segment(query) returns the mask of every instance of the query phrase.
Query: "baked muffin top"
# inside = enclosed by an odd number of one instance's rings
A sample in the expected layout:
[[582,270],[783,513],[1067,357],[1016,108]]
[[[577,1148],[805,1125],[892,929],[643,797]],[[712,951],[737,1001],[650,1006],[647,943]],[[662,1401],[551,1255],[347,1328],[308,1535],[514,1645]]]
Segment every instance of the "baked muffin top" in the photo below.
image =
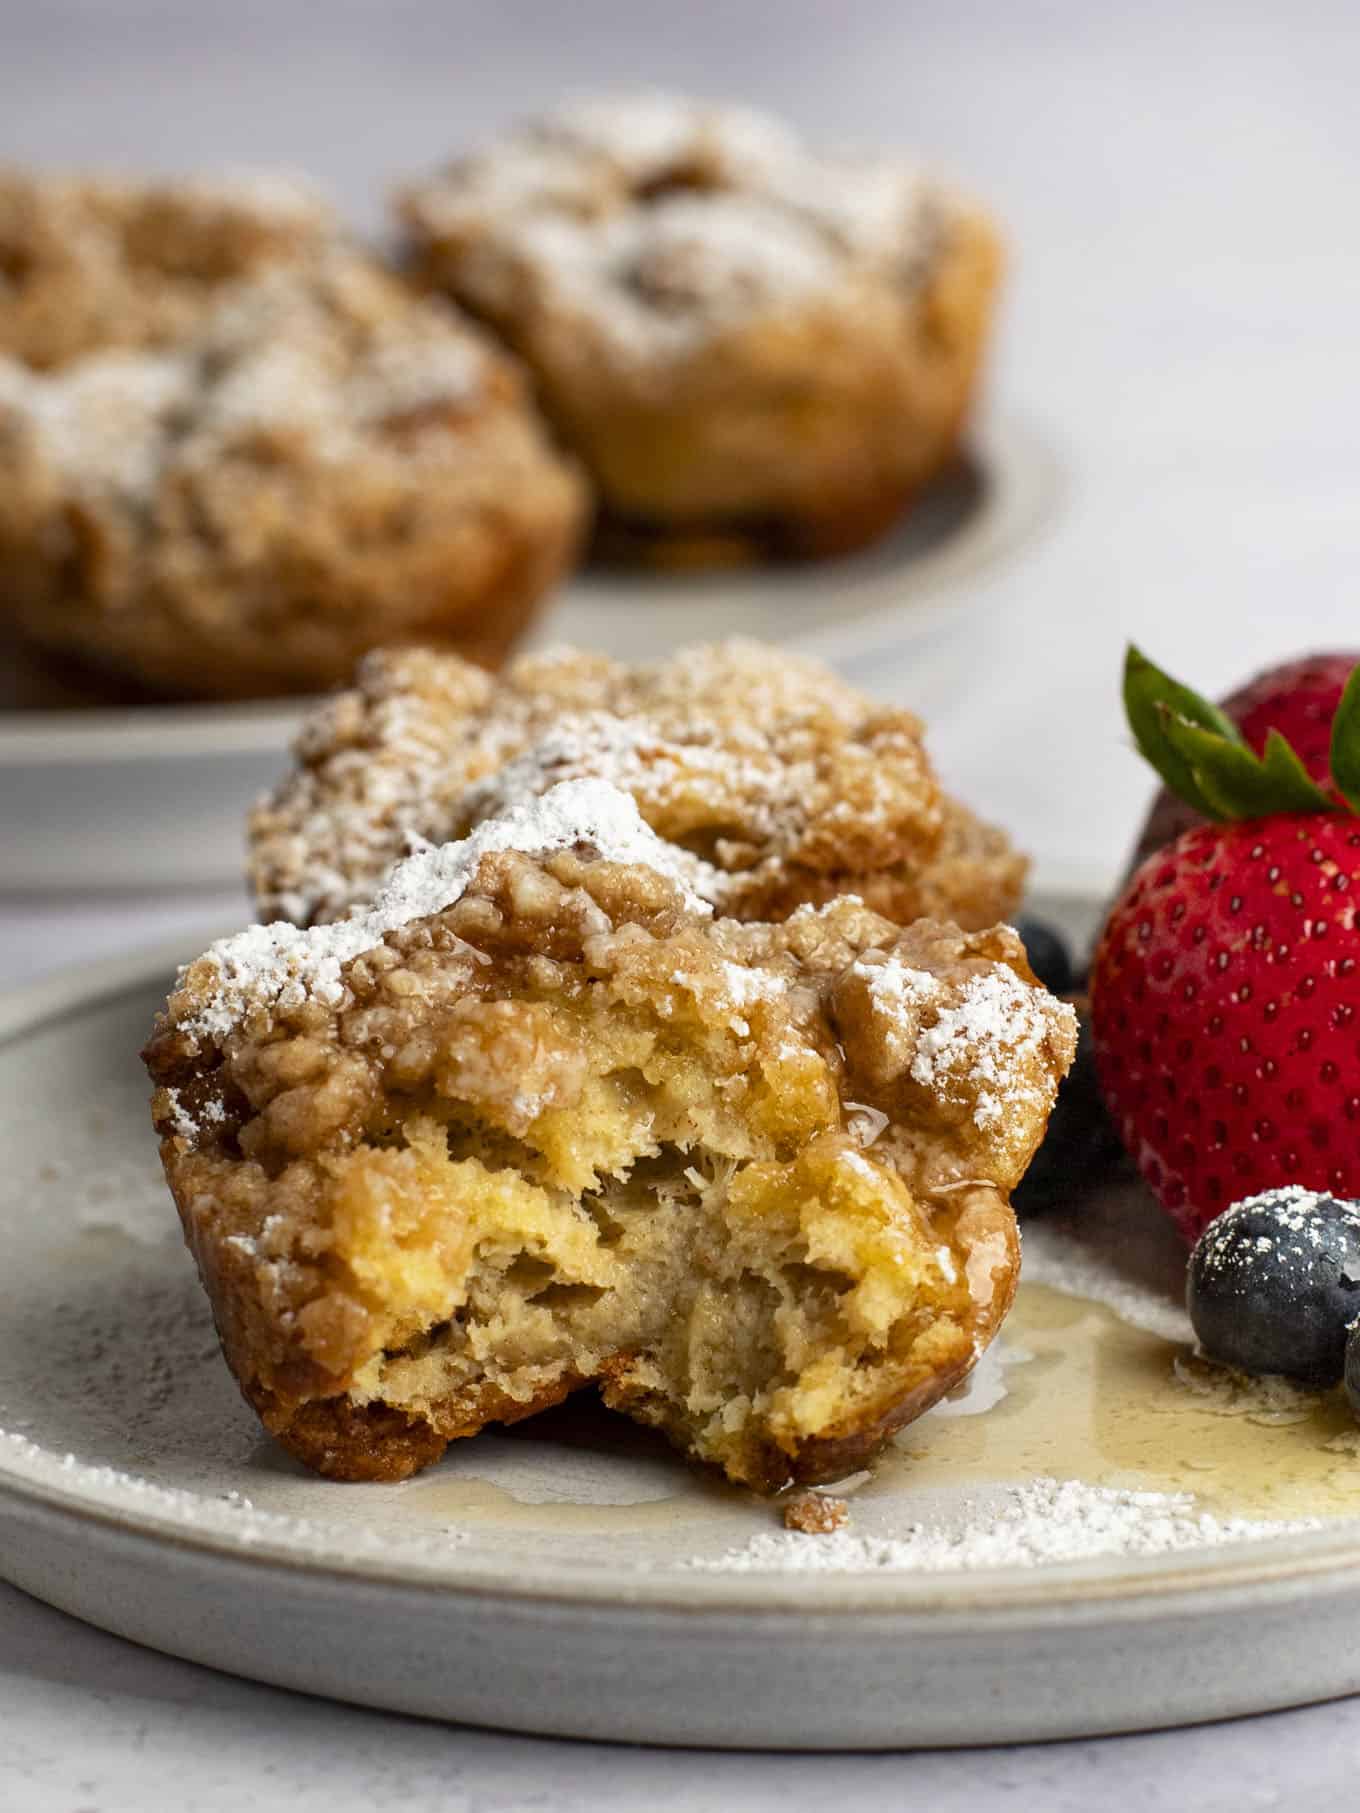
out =
[[755,111],[652,93],[580,103],[531,121],[401,193],[398,210],[424,252],[428,272],[495,319],[521,318],[529,338],[541,346],[546,318],[589,324],[594,345],[621,368],[689,362],[715,337],[810,306],[860,307],[870,290],[908,293],[919,283],[961,202],[909,160],[873,156],[839,156],[812,150],[776,120]]
[[1025,864],[1000,833],[980,825],[942,791],[925,750],[922,725],[911,713],[873,703],[818,662],[753,642],[729,641],[638,666],[568,649],[522,656],[494,680],[453,656],[418,650],[380,651],[362,663],[355,688],[320,707],[297,739],[295,772],[251,816],[251,872],[262,913],[305,923],[336,917],[371,895],[391,865],[418,841],[443,842],[571,777],[603,777],[631,794],[648,825],[673,848],[693,890],[724,912],[742,918],[780,918],[799,905],[851,892],[903,921],[927,911],[972,926],[991,925],[1017,902]]
[[310,258],[339,232],[334,213],[305,179],[285,172],[246,170],[178,179],[142,179],[0,167],[0,352],[44,370],[110,347],[156,347],[181,336],[215,301],[222,288],[271,264]]

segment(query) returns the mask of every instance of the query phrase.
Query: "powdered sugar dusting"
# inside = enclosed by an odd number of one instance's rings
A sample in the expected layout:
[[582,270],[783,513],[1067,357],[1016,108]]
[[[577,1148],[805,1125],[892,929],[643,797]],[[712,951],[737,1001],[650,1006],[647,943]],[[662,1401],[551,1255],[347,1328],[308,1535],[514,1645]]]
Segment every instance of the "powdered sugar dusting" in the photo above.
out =
[[541,796],[479,826],[462,842],[424,848],[395,867],[371,906],[335,923],[305,929],[286,923],[257,926],[214,944],[199,962],[217,973],[211,993],[183,1023],[187,1031],[215,1039],[226,1037],[250,1007],[298,1006],[307,996],[333,1007],[344,999],[343,966],[380,943],[389,932],[441,912],[462,897],[485,855],[506,850],[536,855],[585,845],[606,860],[647,866],[679,883],[690,910],[707,913],[710,907],[689,890],[676,852],[645,825],[632,798],[604,780],[581,779],[560,783]]
[[0,411],[29,435],[42,462],[81,495],[98,494],[144,509],[168,473],[209,465],[258,436],[284,432],[322,462],[352,457],[383,424],[425,411],[457,409],[483,390],[492,361],[480,338],[433,305],[409,301],[374,323],[363,338],[345,337],[333,310],[348,288],[364,290],[380,280],[339,253],[301,271],[287,265],[224,288],[212,311],[170,351],[112,351],[80,359],[54,373],[34,372],[0,356]]
[[886,282],[896,300],[919,279],[939,238],[949,198],[912,163],[897,158],[824,155],[810,149],[778,121],[751,109],[707,105],[650,92],[577,103],[524,126],[407,194],[407,217],[454,255],[456,284],[491,312],[519,307],[527,287],[544,305],[588,320],[606,350],[627,363],[684,356],[730,324],[799,307],[811,298],[856,303],[861,280]]
[[[968,978],[961,1000],[942,1009],[922,1037],[910,1071],[914,1080],[926,1087],[937,1086],[940,1078],[964,1070],[978,1090],[973,1119],[985,1131],[1000,1122],[1009,1102],[1027,1086],[1017,1080],[1016,1057],[1037,1057],[1048,1032],[1048,1021],[1035,1005],[1035,993],[1007,968],[999,966]],[[1075,1016],[1069,1007],[1066,1011],[1075,1029]]]
[[1216,1363],[1197,1353],[1175,1355],[1172,1368],[1174,1381],[1197,1400],[1197,1407],[1212,1415],[1236,1417],[1268,1426],[1280,1426],[1308,1422],[1326,1395],[1280,1375],[1249,1375]]
[[0,356],[0,416],[8,415],[30,435],[43,460],[78,492],[135,501],[149,494],[160,471],[172,425],[187,404],[193,386],[190,365],[179,357],[155,353],[111,352],[84,359],[56,376],[28,371],[16,361]]
[[204,212],[242,213],[272,229],[289,228],[314,231],[318,225],[329,222],[329,208],[321,193],[306,174],[285,168],[244,166],[230,167],[217,171],[200,173],[180,180],[169,192]]
[[[816,782],[810,765],[783,762],[771,748],[768,736],[758,733],[743,742],[731,733],[721,735],[697,713],[684,728],[683,740],[664,734],[642,713],[596,711],[565,714],[537,739],[463,794],[458,812],[472,822],[524,806],[557,781],[595,775],[632,794],[646,812],[664,815],[679,802],[739,796],[756,832],[773,839],[783,834]],[[691,888],[712,904],[722,906],[734,889],[750,882],[749,870],[732,874],[676,844],[675,861],[683,866]]]
[[780,122],[756,110],[733,106],[703,109],[675,94],[653,89],[629,94],[587,97],[565,103],[536,128],[547,141],[571,145],[586,153],[604,157],[637,182],[647,183],[693,154],[697,134],[701,134],[724,162],[754,176],[786,163],[797,156],[797,140]]
[[684,1565],[695,1570],[720,1573],[853,1572],[939,1573],[1067,1564],[1104,1557],[1156,1556],[1296,1534],[1321,1528],[1319,1520],[1260,1521],[1234,1517],[1225,1520],[1198,1508],[1192,1494],[1126,1490],[1041,1477],[1007,1489],[999,1506],[968,1504],[958,1521],[945,1525],[911,1524],[900,1537],[856,1535],[842,1529],[829,1535],[761,1532],[746,1545],[715,1558],[695,1558]]
[[[1277,1251],[1309,1266],[1331,1251],[1334,1237],[1324,1223],[1339,1219],[1360,1229],[1360,1210],[1333,1197],[1292,1184],[1260,1192],[1236,1202],[1213,1220],[1200,1238],[1196,1262],[1202,1276],[1220,1275],[1222,1284],[1246,1293],[1256,1287],[1256,1267],[1239,1230],[1256,1219],[1259,1231],[1251,1243],[1256,1255]],[[1257,1219],[1264,1210],[1264,1221]]]
[[937,1092],[964,1085],[972,1096],[974,1122],[983,1132],[996,1128],[1009,1108],[1026,1099],[1037,1099],[1037,1091],[1025,1079],[1026,1067],[1038,1062],[1052,1030],[1052,1014],[1065,1015],[1075,1031],[1074,1011],[1027,985],[1006,965],[993,965],[967,976],[959,994],[931,973],[913,969],[896,956],[886,955],[871,961],[859,959],[851,970],[867,983],[870,1000],[885,1022],[885,1032],[905,1049],[914,1046],[909,1069],[914,1082]]
[[748,917],[744,902],[784,888],[789,866],[826,869],[829,829],[867,870],[928,868],[943,809],[917,721],[906,713],[878,710],[817,662],[735,639],[686,649],[665,660],[631,667],[577,650],[521,656],[494,683],[454,657],[386,650],[361,664],[356,688],[318,709],[294,746],[300,766],[273,799],[260,802],[252,822],[257,890],[267,913],[301,921],[339,916],[350,904],[370,900],[384,873],[410,849],[409,837],[440,843],[573,777],[603,777],[633,795],[645,820],[679,848],[713,835],[687,857],[691,888],[722,910]]
[[605,328],[614,351],[645,359],[687,349],[728,322],[764,310],[787,309],[831,288],[842,274],[834,251],[812,224],[762,198],[731,194],[697,197],[678,195],[643,209],[628,209],[599,224],[567,217],[535,216],[520,228],[515,246],[550,283],[555,305],[588,315]]
[[248,1549],[270,1546],[311,1553],[385,1555],[415,1552],[435,1560],[465,1541],[465,1533],[449,1528],[426,1531],[389,1530],[356,1522],[337,1524],[262,1509],[235,1489],[216,1496],[163,1485],[116,1467],[86,1463],[72,1453],[57,1454],[18,1432],[0,1429],[0,1456],[12,1466],[19,1465],[26,1476],[87,1501],[106,1503],[111,1499],[125,1509]]

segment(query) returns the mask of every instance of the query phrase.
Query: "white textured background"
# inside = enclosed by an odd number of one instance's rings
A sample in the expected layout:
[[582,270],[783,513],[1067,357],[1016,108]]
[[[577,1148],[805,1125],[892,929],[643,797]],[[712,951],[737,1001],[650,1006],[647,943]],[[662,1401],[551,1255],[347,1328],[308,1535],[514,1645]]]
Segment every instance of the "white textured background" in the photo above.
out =
[[[1043,4],[753,3],[406,4],[0,0],[0,152],[25,158],[184,167],[242,158],[310,166],[366,225],[377,224],[385,183],[561,92],[651,81],[767,103],[827,136],[918,145],[990,200],[1007,223],[1016,255],[993,391],[1053,441],[1068,473],[1062,517],[1047,538],[989,581],[960,643],[932,645],[872,684],[928,713],[940,763],[960,789],[1014,829],[1050,873],[1108,875],[1119,863],[1147,788],[1116,719],[1120,645],[1131,635],[1178,672],[1218,690],[1269,659],[1310,646],[1360,644],[1355,578],[1360,542],[1360,8],[1350,5]],[[617,1753],[413,1727],[242,1687],[125,1649],[0,1590],[0,1803],[23,1809],[267,1806],[454,1808],[861,1805],[1004,1806],[1059,1812],[1091,1805],[1238,1808],[1333,1804],[1358,1761],[1360,1717],[1353,1705],[1162,1738],[919,1761],[728,1759]],[[221,916],[232,901],[0,903],[0,980]]]

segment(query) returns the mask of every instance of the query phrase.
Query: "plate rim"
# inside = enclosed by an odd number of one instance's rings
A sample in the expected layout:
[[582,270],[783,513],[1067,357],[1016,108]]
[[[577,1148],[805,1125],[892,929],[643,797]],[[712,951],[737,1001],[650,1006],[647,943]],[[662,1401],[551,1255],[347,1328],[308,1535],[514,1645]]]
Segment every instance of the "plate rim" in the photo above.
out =
[[[455,1599],[474,1596],[522,1607],[563,1606],[596,1611],[751,1615],[791,1618],[880,1615],[898,1624],[920,1618],[934,1631],[994,1629],[1008,1620],[1060,1620],[1192,1615],[1232,1600],[1272,1600],[1314,1590],[1333,1576],[1354,1580],[1360,1561],[1360,1518],[1315,1531],[1168,1555],[1094,1559],[1077,1563],[925,1573],[713,1572],[676,1566],[625,1576],[594,1563],[577,1572],[561,1561],[506,1570],[502,1557],[478,1565],[454,1546],[437,1558],[396,1541],[390,1554],[346,1552],[343,1526],[336,1529],[334,1545],[301,1546],[256,1528],[248,1534],[190,1524],[168,1511],[119,1503],[113,1486],[107,1498],[41,1477],[54,1452],[36,1443],[37,1457],[0,1442],[0,1511],[102,1530],[196,1556],[206,1564],[235,1561],[352,1587],[406,1587]],[[0,1045],[7,1045],[163,981],[183,959],[187,941],[182,933],[128,954],[76,964],[0,995]]]
[[[836,595],[852,599],[850,621],[794,634],[779,646],[835,664],[861,662],[883,647],[894,628],[911,642],[929,638],[943,623],[978,605],[966,582],[997,567],[1009,553],[1042,534],[1053,519],[1064,489],[1063,462],[1049,434],[1024,411],[989,408],[972,423],[968,439],[982,454],[990,453],[989,469],[994,478],[969,536],[924,552],[910,567],[909,578],[883,572],[841,576]],[[13,768],[274,754],[289,743],[309,713],[332,694],[320,693],[285,699],[0,712],[0,769]],[[744,584],[741,574],[712,577],[713,590]],[[567,580],[558,596],[566,596],[575,580],[591,583],[588,569]]]

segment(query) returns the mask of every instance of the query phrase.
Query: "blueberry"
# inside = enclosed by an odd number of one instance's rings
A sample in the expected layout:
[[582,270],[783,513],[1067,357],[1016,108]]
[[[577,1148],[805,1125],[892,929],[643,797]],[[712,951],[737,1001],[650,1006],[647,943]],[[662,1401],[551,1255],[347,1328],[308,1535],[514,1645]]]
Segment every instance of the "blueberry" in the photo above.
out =
[[1052,993],[1061,995],[1071,993],[1075,985],[1075,973],[1069,946],[1061,934],[1045,922],[1027,917],[1018,920],[1015,927],[1025,947],[1028,960],[1037,977]]
[[1187,1306],[1200,1345],[1209,1358],[1253,1374],[1282,1374],[1314,1386],[1334,1386],[1344,1375],[1348,1330],[1360,1313],[1360,1205],[1293,1187],[1268,1191],[1236,1203],[1211,1222],[1192,1251],[1187,1280]]
[[1060,1086],[1044,1139],[1011,1199],[1018,1214],[1031,1216],[1052,1208],[1071,1207],[1095,1184],[1126,1162],[1123,1148],[1103,1102],[1096,1073],[1089,1019],[1083,1011],[1079,1021],[1078,1045],[1072,1069]]
[[1344,1378],[1346,1393],[1353,1412],[1360,1420],[1360,1322],[1350,1328],[1346,1346]]

